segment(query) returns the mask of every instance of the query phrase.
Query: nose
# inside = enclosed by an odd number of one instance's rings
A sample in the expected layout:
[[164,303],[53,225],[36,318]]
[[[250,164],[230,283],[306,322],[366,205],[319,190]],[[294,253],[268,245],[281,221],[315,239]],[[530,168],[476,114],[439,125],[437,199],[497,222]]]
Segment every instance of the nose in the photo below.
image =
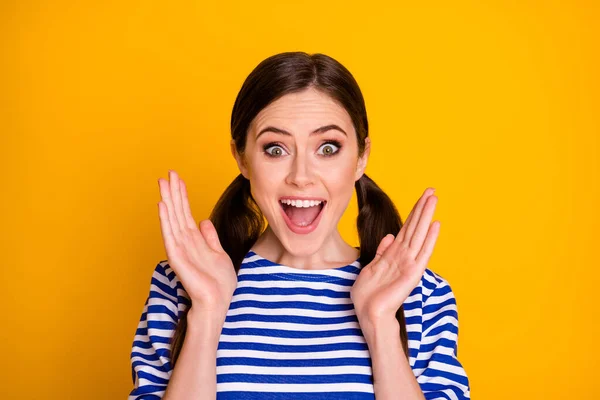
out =
[[310,185],[314,183],[314,175],[312,169],[311,163],[306,157],[301,154],[296,154],[292,162],[291,168],[289,173],[286,179],[286,183],[300,187],[304,187]]

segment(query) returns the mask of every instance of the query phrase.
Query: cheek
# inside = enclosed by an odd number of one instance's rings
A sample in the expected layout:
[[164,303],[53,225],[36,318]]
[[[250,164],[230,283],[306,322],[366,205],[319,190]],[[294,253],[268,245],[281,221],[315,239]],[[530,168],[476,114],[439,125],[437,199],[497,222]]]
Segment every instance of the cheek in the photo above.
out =
[[356,170],[356,162],[344,160],[344,162],[336,163],[332,163],[326,167],[326,177],[330,180],[337,180],[342,187],[349,183],[353,183]]
[[275,199],[281,180],[284,179],[281,168],[273,168],[263,164],[252,165],[250,176],[252,195],[262,209],[269,206]]
[[354,187],[355,182],[354,179],[356,169],[354,165],[339,165],[328,169],[327,173],[323,175],[328,190],[333,198],[338,197],[340,201],[346,202],[346,198],[351,197]]

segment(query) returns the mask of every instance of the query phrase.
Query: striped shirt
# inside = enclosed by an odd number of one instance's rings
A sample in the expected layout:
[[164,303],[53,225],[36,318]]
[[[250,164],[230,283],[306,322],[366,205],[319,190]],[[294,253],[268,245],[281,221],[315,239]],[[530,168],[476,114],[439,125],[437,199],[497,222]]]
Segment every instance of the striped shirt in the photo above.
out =
[[[238,282],[222,330],[217,350],[217,400],[242,399],[246,400],[263,399],[338,399],[351,400],[374,399],[372,367],[368,347],[360,328],[350,296],[350,289],[360,271],[359,260],[339,268],[315,270],[301,270],[275,263],[249,250],[238,271]],[[457,357],[458,319],[456,300],[448,282],[427,268],[421,279],[404,303],[409,349],[409,363],[426,399],[470,399],[469,380]],[[128,399],[161,399],[172,372],[169,356],[169,340],[173,335],[178,319],[190,305],[189,297],[167,261],[161,261],[153,272],[149,293],[135,334],[131,356],[133,387]]]

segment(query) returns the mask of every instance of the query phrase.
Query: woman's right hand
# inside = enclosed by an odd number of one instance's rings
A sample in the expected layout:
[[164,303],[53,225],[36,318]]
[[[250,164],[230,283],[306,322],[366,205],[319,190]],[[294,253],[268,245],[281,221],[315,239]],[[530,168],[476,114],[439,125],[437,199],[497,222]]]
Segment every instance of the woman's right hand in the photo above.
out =
[[158,181],[162,200],[158,203],[161,231],[169,264],[173,269],[190,297],[193,309],[201,312],[226,314],[234,291],[237,285],[237,275],[229,255],[222,248],[215,228],[210,220],[204,220],[197,226],[191,212],[185,182],[179,178],[176,172],[169,170],[169,181],[161,178]]

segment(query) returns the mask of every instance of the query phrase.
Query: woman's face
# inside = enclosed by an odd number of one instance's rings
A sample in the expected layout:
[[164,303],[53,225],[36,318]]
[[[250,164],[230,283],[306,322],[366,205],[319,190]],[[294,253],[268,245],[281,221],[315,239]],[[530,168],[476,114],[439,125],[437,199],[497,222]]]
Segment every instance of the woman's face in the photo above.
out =
[[359,160],[356,133],[348,112],[322,92],[311,88],[301,92],[288,94],[270,104],[257,115],[249,127],[245,152],[240,159],[232,140],[232,151],[237,160],[242,174],[250,181],[252,194],[274,233],[288,252],[298,256],[314,254],[332,237],[353,193],[355,183],[363,174],[370,149],[368,137],[363,155]]

